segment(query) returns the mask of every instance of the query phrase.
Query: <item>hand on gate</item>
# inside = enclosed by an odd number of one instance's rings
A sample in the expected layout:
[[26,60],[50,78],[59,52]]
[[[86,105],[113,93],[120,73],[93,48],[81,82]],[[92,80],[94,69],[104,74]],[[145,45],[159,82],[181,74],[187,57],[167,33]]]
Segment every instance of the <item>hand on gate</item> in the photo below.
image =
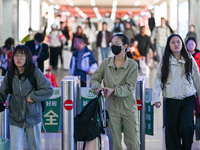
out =
[[113,92],[114,94],[114,89],[112,88],[104,87],[104,91],[103,89],[105,98],[108,98]]
[[1,99],[0,104],[0,112],[4,111],[6,107],[4,104],[4,103]]
[[161,102],[157,102],[153,105],[157,108],[160,108],[161,104]]
[[92,75],[92,72],[89,70],[87,73],[87,74]]
[[96,91],[96,95],[98,95],[100,91],[103,91],[103,88],[98,88]]

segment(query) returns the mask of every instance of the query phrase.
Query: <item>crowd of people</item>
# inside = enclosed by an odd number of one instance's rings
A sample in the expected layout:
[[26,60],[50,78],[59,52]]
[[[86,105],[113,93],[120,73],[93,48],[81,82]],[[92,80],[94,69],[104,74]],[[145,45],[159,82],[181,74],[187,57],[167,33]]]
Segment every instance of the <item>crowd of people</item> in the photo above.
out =
[[[123,122],[124,128],[124,140],[128,149],[138,150],[140,144],[137,106],[134,94],[138,75],[145,75],[148,79],[150,71],[149,68],[154,67],[154,61],[158,61],[158,66],[153,88],[152,104],[158,109],[161,105],[160,93],[162,92],[165,99],[165,103],[166,119],[165,129],[166,137],[166,146],[167,150],[177,149],[178,150],[185,149],[190,150],[192,145],[194,132],[194,109],[196,118],[199,118],[200,112],[199,96],[200,92],[200,61],[200,52],[197,48],[196,35],[194,25],[191,25],[189,32],[184,40],[177,34],[173,34],[174,32],[164,18],[161,18],[161,25],[156,28],[153,16],[149,20],[149,27],[141,26],[140,31],[136,30],[137,26],[133,19],[129,15],[129,19],[123,21],[117,17],[111,29],[107,16],[100,24],[101,29],[97,29],[97,25],[88,18],[82,24],[75,22],[71,27],[61,21],[60,27],[55,23],[51,25],[51,29],[50,33],[46,35],[47,39],[44,43],[45,35],[38,32],[34,34],[31,28],[28,29],[29,33],[21,42],[22,45],[14,47],[15,43],[14,38],[8,38],[0,49],[1,51],[0,56],[2,76],[6,76],[0,89],[0,98],[3,100],[0,104],[0,111],[4,110],[4,101],[9,92],[6,90],[9,86],[9,72],[12,76],[14,84],[24,88],[23,92],[16,88],[10,93],[12,98],[10,105],[11,128],[11,141],[12,139],[11,149],[17,147],[21,150],[23,146],[21,141],[23,138],[24,128],[23,123],[25,123],[26,132],[28,139],[28,145],[30,149],[41,149],[41,138],[31,138],[34,131],[34,137],[42,137],[39,133],[41,129],[41,108],[40,103],[50,97],[53,93],[52,86],[43,74],[44,70],[44,61],[49,59],[49,65],[54,69],[58,69],[58,59],[59,55],[63,65],[63,59],[71,59],[69,75],[77,75],[81,76],[81,87],[91,86],[93,93],[98,94],[100,90],[108,92],[106,97],[108,100],[106,105],[110,118],[108,122],[109,128],[111,132],[109,136],[111,143],[111,148],[115,150],[121,150],[121,125]],[[72,42],[70,50],[72,54],[72,58],[63,58],[62,53],[63,47],[68,45],[70,38]],[[33,73],[37,81],[38,86],[35,90],[31,85],[26,82],[29,73]],[[17,118],[15,105],[21,109],[16,110],[24,113],[24,106],[26,107],[24,116]],[[38,118],[32,118],[33,109],[37,107]],[[101,54],[101,64],[98,64],[99,54]],[[152,34],[146,35],[148,27]],[[16,96],[21,92],[21,98]],[[97,53],[99,49],[102,53]],[[22,138],[17,138],[19,134]],[[24,99],[27,103],[23,104]]]

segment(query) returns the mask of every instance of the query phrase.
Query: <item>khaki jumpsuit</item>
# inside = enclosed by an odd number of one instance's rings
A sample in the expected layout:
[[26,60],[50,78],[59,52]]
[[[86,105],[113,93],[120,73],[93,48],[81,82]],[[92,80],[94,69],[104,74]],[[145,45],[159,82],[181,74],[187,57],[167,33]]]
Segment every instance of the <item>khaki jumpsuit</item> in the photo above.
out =
[[138,68],[137,64],[134,60],[127,57],[125,62],[123,66],[119,68],[115,68],[114,57],[110,57],[103,61],[97,71],[92,75],[91,79],[91,83],[92,91],[96,92],[97,89],[101,87],[102,79],[104,87],[113,88],[115,89],[115,92],[109,96],[106,106],[110,117],[108,124],[111,132],[113,143],[113,150],[122,150],[121,141],[121,125],[123,122],[124,128],[124,141],[128,149],[129,150],[139,150],[140,145],[139,130],[138,112],[137,107],[135,96],[135,89],[137,81],[138,73]]

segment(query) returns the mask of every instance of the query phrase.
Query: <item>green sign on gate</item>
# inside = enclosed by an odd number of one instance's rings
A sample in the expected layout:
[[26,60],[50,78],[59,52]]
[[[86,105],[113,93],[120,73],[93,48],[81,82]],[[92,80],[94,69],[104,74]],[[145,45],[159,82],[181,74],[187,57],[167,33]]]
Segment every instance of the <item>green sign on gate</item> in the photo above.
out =
[[154,111],[152,104],[151,106],[152,96],[152,89],[145,89],[145,134],[149,135],[153,135],[153,126],[154,128],[153,124],[154,126],[153,121],[154,123],[153,116],[154,113],[153,109]]
[[[45,111],[44,111],[42,116],[43,118],[43,123],[45,127],[47,133],[48,132],[59,132],[60,126],[60,111],[61,95],[61,88],[57,87],[59,88],[54,88],[54,94],[49,99],[45,101],[46,106],[45,107]],[[44,129],[41,130],[44,131]]]
[[81,87],[81,111],[85,105],[86,106],[89,102],[91,100],[95,98],[97,96],[93,94],[91,88],[89,87]]

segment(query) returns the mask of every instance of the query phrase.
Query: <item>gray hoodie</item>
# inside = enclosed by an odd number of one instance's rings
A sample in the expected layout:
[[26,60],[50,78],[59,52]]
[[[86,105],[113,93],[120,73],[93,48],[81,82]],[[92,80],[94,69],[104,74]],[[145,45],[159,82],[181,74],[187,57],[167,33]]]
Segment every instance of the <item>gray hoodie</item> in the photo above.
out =
[[[11,125],[17,126],[20,127],[30,127],[35,125],[41,122],[42,120],[42,110],[41,101],[44,101],[51,97],[53,93],[53,88],[50,82],[38,68],[36,68],[34,72],[34,76],[37,82],[37,90],[35,90],[33,86],[30,82],[29,79],[24,76],[20,79],[19,79],[18,75],[14,75],[12,83],[12,91],[13,89],[9,103],[9,116],[11,121]],[[5,97],[7,97],[8,93],[6,93],[6,90],[8,86],[8,78],[7,74],[6,74],[1,86],[0,91],[0,100],[1,98],[4,102],[5,101]],[[29,105],[28,106],[27,101],[28,95],[31,100],[35,102],[35,103]]]

